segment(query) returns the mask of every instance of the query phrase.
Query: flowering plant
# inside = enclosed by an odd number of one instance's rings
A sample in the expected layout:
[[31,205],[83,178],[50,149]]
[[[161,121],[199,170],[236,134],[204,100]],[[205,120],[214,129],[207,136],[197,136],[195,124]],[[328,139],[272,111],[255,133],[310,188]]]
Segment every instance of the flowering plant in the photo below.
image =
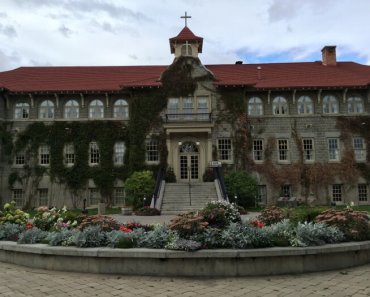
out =
[[255,219],[248,222],[253,226],[257,228],[261,228],[265,226],[265,224],[261,221],[257,219]]
[[9,202],[11,203],[6,203],[4,206],[4,210],[2,213],[0,210],[0,224],[9,223],[17,224],[21,225],[26,224],[29,218],[29,214],[19,209],[16,209],[16,202],[14,201]]
[[120,230],[127,233],[131,233],[133,230],[125,226],[120,226],[119,230]]

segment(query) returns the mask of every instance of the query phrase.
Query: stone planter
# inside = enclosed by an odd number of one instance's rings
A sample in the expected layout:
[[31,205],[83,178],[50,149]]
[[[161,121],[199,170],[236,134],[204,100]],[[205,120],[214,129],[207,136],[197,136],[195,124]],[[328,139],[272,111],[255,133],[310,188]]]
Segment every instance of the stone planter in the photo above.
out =
[[106,204],[104,203],[98,203],[98,214],[100,215],[104,215],[106,212]]
[[132,207],[124,206],[126,207],[122,207],[121,209],[122,215],[132,215]]

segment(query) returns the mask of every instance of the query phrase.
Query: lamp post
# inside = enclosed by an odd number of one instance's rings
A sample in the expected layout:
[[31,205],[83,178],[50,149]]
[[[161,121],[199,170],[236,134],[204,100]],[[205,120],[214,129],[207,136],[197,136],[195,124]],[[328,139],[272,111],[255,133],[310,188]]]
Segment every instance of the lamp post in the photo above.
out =
[[145,207],[146,199],[146,195],[144,195],[143,200],[143,207]]
[[238,197],[236,193],[234,196],[234,198],[235,204],[238,205],[237,202]]

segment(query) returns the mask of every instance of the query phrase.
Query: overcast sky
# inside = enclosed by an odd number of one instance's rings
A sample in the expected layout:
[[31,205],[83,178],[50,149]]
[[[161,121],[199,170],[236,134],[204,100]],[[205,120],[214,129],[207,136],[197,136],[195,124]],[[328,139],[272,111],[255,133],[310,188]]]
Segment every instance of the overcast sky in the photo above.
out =
[[106,65],[160,65],[172,63],[173,57],[170,52],[168,39],[177,35],[184,26],[184,20],[179,18],[186,10],[192,17],[188,22],[188,26],[195,34],[204,38],[203,53],[200,57],[204,64],[216,64],[233,63],[239,59],[247,63],[312,61],[321,60],[321,50],[324,45],[337,45],[337,55],[339,60],[346,61],[351,60],[365,64],[370,64],[370,0],[364,0],[121,0],[0,0],[0,71],[7,70],[23,66]]

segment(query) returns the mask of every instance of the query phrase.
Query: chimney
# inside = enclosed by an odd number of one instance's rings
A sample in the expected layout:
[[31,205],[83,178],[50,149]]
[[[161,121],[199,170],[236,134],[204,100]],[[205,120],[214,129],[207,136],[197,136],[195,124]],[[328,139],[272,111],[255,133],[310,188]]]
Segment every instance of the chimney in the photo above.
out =
[[322,64],[326,66],[335,66],[336,64],[336,46],[325,46],[322,50]]

